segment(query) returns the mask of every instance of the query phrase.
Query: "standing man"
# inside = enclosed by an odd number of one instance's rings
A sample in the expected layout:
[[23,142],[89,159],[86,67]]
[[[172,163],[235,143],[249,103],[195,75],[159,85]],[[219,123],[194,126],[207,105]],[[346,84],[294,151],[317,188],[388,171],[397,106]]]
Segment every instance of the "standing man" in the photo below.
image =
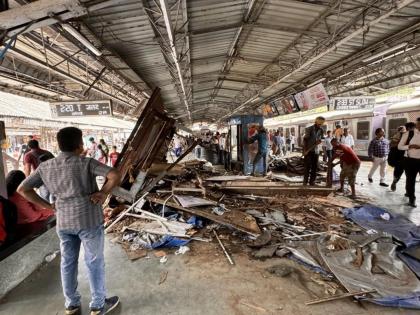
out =
[[281,152],[281,155],[284,156],[286,155],[286,142],[283,132],[281,132],[279,138],[279,148]]
[[333,146],[335,154],[332,158],[332,161],[339,156],[341,164],[340,183],[340,189],[337,191],[344,192],[344,182],[347,177],[348,181],[351,188],[352,196],[353,198],[356,197],[355,184],[357,173],[360,167],[361,162],[351,147],[342,143],[339,143],[337,139],[331,139],[331,145]]
[[340,141],[343,134],[343,130],[341,126],[342,125],[337,124],[339,125],[336,125],[336,129],[334,131],[334,138],[338,139]]
[[255,171],[257,163],[262,159],[263,163],[263,176],[266,176],[267,172],[267,157],[268,141],[268,137],[266,129],[262,126],[258,126],[257,133],[249,139],[248,143],[250,144],[255,142],[256,140],[258,143],[258,151],[253,161],[253,165],[252,176],[255,176]]
[[230,171],[231,169],[231,131],[229,130],[226,137],[225,141],[224,152],[224,166],[226,170]]
[[[112,189],[120,183],[120,176],[118,171],[99,162],[94,159],[81,156],[83,149],[82,130],[72,127],[67,127],[60,130],[57,134],[57,141],[61,153],[55,158],[43,163],[19,186],[18,191],[24,198],[42,208],[55,209],[57,217],[57,233],[60,239],[61,261],[61,275],[63,291],[65,299],[65,315],[81,314],[81,297],[77,289],[78,261],[81,244],[84,249],[84,256],[88,274],[92,299],[90,303],[91,315],[98,315],[107,314],[119,304],[119,297],[106,298],[105,285],[104,240],[104,234],[102,204]],[[55,205],[47,202],[39,197],[34,190],[44,184],[56,198]],[[106,176],[106,182],[99,192],[96,182],[96,176]]]
[[293,152],[294,150],[296,140],[294,134],[292,133],[291,132],[289,137],[290,141],[290,152]]
[[303,140],[303,145],[304,167],[304,176],[303,185],[306,186],[309,179],[309,185],[313,186],[315,183],[319,157],[319,145],[322,141],[323,135],[323,131],[321,127],[325,124],[325,117],[318,116],[315,120],[315,124],[305,129],[305,134]]
[[120,154],[121,153],[117,152],[117,146],[113,145],[115,146],[112,146],[112,150],[110,154],[109,153],[110,162],[112,167],[115,167],[117,161]]
[[97,143],[96,143],[94,138],[92,137],[90,137],[89,140],[89,144],[87,150],[83,151],[85,152],[83,153],[89,157],[95,158],[97,154]]
[[[18,162],[16,163],[20,163],[19,162],[22,157],[24,157],[25,154],[30,151],[30,148],[28,147],[28,143],[23,143],[20,148],[20,150],[19,155],[17,160]],[[31,135],[29,135],[28,138],[29,139],[28,142],[32,140],[33,140],[33,136]]]
[[333,155],[333,150],[332,139],[333,139],[331,135],[331,131],[329,130],[328,129],[326,138],[323,140],[325,141],[326,149],[327,161],[330,161],[332,159]]
[[104,139],[100,139],[99,141],[101,146],[102,146],[102,149],[105,153],[107,157],[109,154],[109,148]]
[[343,131],[343,136],[342,134],[340,142],[345,145],[349,146],[350,148],[354,150],[354,139],[352,135],[348,133],[348,128],[344,128]]
[[372,177],[378,167],[380,167],[380,186],[386,187],[390,186],[385,183],[385,179],[387,163],[387,160],[389,152],[389,141],[384,138],[385,133],[383,128],[378,128],[375,132],[375,138],[370,143],[368,149],[368,155],[372,160],[372,166],[368,175],[368,179],[371,184],[373,181]]
[[405,161],[405,157],[406,151],[402,150],[399,150],[398,146],[401,139],[404,133],[408,132],[409,134],[406,142],[409,143],[414,134],[414,130],[417,124],[414,123],[410,122],[405,124],[405,126],[400,126],[398,129],[396,134],[391,138],[390,145],[390,152],[388,156],[388,165],[394,167],[393,176],[393,181],[391,185],[391,190],[396,192],[396,185],[399,181],[401,177],[404,172]]
[[406,188],[407,194],[409,198],[409,202],[408,205],[412,207],[417,207],[416,202],[415,188],[416,184],[416,178],[419,173],[420,175],[420,117],[417,118],[416,128],[412,137],[408,142],[409,133],[407,132],[403,135],[399,144],[398,147],[401,150],[407,150],[407,157],[405,160]]
[[224,165],[225,165],[224,159],[225,157],[224,151],[225,152],[226,141],[226,137],[225,133],[222,133],[219,138],[219,162]]
[[[41,163],[50,159],[54,158],[54,155],[50,152],[46,150],[41,149],[37,140],[30,140],[28,143],[28,148],[31,150],[25,154],[23,159],[24,165],[24,173],[27,178],[32,172],[36,170]],[[51,195],[47,188],[43,184],[39,189],[38,193],[44,200],[50,201]]]
[[30,151],[29,151],[25,154],[23,159],[24,165],[24,172],[27,178],[33,171],[37,169],[40,163],[49,159],[54,158],[53,154],[50,152],[46,150],[41,149],[39,146],[39,142],[36,140],[30,140],[28,143],[28,147]]

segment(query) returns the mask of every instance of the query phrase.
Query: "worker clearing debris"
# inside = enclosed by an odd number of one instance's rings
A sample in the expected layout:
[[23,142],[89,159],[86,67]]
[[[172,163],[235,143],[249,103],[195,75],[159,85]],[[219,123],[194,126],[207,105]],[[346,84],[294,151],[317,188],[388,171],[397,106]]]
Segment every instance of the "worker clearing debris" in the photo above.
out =
[[340,184],[340,188],[336,191],[340,192],[344,192],[344,184],[346,178],[351,188],[351,197],[354,198],[356,197],[355,182],[358,170],[359,170],[361,162],[351,147],[345,144],[339,143],[337,139],[333,138],[331,141],[335,153],[332,160],[338,157],[340,158],[340,162],[337,162],[337,164],[341,163]]

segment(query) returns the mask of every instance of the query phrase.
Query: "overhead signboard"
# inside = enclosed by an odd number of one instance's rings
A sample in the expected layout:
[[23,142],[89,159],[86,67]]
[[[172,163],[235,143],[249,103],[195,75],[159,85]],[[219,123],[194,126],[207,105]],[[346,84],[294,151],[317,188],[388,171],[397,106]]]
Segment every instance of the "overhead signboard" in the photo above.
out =
[[320,83],[307,89],[301,92],[294,95],[295,100],[298,105],[300,110],[304,111],[323,106],[328,105],[329,99],[326,91],[322,83]]
[[53,117],[72,117],[95,116],[112,116],[112,106],[110,100],[98,100],[96,101],[82,101],[60,102],[51,102],[50,104]]
[[335,97],[330,100],[330,109],[339,110],[352,110],[369,109],[373,109],[375,105],[375,97],[373,96],[361,96],[359,97]]

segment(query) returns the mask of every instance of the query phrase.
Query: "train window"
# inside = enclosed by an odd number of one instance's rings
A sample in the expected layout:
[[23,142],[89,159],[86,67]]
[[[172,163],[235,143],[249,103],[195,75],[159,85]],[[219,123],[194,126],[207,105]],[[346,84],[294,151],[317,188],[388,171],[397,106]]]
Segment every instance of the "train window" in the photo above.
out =
[[357,139],[360,140],[369,140],[370,125],[369,121],[361,121],[357,123]]
[[293,127],[291,127],[291,134],[294,135],[295,135],[295,128]]
[[398,129],[399,126],[404,125],[407,123],[407,119],[405,118],[394,118],[396,119],[391,119],[389,120],[388,129],[388,136],[390,139],[393,135],[397,133]]

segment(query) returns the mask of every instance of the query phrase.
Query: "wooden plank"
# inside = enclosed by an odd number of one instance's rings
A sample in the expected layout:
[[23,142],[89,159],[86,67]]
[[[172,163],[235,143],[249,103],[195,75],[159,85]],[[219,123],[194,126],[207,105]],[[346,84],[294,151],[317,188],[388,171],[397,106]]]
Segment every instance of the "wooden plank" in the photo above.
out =
[[169,201],[165,203],[165,200],[152,197],[147,197],[147,201],[148,200],[154,203],[165,205],[172,208],[185,212],[209,219],[215,222],[238,230],[249,234],[255,236],[261,235],[261,231],[255,219],[251,216],[243,212],[236,210],[231,210],[227,212],[220,216],[210,212],[210,210],[201,209],[193,208],[185,208],[174,203]]
[[309,301],[304,304],[309,305],[310,305],[322,303],[326,302],[333,301],[340,299],[362,295],[363,295],[376,292],[376,290],[370,290],[368,291],[361,291],[349,293],[346,293],[329,297],[323,298],[318,299]]
[[321,195],[325,196],[329,194],[335,190],[331,189],[333,188],[312,186],[292,185],[285,185],[281,183],[273,182],[261,182],[257,183],[247,182],[240,182],[237,181],[233,182],[227,182],[219,186],[222,190],[246,194],[268,195],[277,194],[290,194],[313,195]]

